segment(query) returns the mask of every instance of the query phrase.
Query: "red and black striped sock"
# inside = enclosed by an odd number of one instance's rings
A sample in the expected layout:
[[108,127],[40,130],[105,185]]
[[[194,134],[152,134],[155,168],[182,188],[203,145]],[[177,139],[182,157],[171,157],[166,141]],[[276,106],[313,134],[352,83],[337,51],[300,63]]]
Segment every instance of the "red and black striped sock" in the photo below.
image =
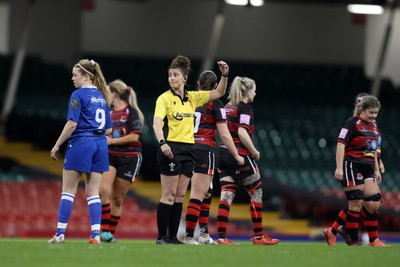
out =
[[378,212],[377,212],[373,214],[369,213],[365,207],[363,207],[361,211],[361,216],[360,216],[363,220],[363,225],[368,234],[369,238],[369,242],[371,243],[376,239],[378,238]]
[[227,227],[229,219],[230,208],[231,206],[230,204],[226,202],[221,200],[219,204],[218,210],[217,213],[217,224],[218,234],[219,238],[225,238],[226,236]]
[[119,216],[117,216],[111,215],[110,220],[110,231],[113,235],[115,232],[121,217]]
[[261,202],[257,202],[251,201],[250,206],[250,210],[251,218],[253,226],[254,236],[259,236],[263,235],[262,220],[263,203]]
[[110,203],[106,203],[108,204],[102,204],[101,222],[101,231],[104,232],[109,232],[110,230],[110,226],[111,208]]
[[201,201],[197,199],[190,199],[187,207],[186,214],[186,236],[191,237],[193,238],[195,229],[198,221],[201,207]]
[[356,212],[354,211],[348,210],[346,220],[346,229],[350,237],[352,242],[358,242],[358,238],[359,222],[360,212]]
[[200,232],[203,233],[208,233],[209,214],[210,209],[211,205],[212,197],[208,197],[210,198],[205,198],[201,204],[201,208],[199,218],[199,222]]
[[332,225],[332,233],[335,235],[337,235],[337,230],[340,225],[345,226],[346,224],[346,219],[348,210],[347,206],[345,209],[341,210],[336,219]]

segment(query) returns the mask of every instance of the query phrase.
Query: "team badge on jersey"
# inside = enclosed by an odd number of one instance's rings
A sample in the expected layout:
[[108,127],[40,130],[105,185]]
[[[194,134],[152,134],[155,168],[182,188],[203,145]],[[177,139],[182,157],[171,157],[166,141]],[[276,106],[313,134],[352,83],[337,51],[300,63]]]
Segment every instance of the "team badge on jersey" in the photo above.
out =
[[79,101],[75,99],[74,98],[71,102],[71,108],[73,109],[77,109],[79,104]]

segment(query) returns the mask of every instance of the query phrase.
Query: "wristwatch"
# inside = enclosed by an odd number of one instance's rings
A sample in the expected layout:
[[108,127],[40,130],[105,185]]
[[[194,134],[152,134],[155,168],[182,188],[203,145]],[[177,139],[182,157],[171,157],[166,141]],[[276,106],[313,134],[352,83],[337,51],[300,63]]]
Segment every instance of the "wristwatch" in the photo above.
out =
[[161,139],[160,141],[159,139],[159,146],[163,146],[161,145],[166,144],[166,140],[165,139]]

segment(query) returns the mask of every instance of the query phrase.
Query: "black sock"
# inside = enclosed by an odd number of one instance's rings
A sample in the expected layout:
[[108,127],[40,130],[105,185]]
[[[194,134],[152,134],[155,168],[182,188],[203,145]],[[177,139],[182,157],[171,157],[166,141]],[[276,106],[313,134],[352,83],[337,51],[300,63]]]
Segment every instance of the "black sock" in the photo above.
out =
[[159,202],[159,204],[157,210],[157,219],[158,235],[158,239],[167,236],[167,232],[168,226],[170,220],[170,216],[172,208],[172,206]]
[[172,206],[170,216],[169,218],[168,235],[171,238],[176,238],[177,236],[178,231],[180,223],[182,212],[182,208],[183,204],[181,203],[174,203]]

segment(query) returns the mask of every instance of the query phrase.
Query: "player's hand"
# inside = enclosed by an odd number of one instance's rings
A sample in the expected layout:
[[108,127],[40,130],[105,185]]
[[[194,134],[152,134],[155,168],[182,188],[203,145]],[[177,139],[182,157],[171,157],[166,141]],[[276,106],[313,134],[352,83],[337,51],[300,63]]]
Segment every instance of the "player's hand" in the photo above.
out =
[[106,136],[108,146],[112,145],[112,138],[108,136]]
[[227,63],[223,61],[219,61],[217,62],[220,70],[223,75],[228,75],[229,73],[229,67]]
[[380,161],[379,164],[379,169],[381,173],[385,173],[385,167],[382,161]]
[[257,151],[253,153],[252,156],[254,160],[258,161],[260,158],[260,153],[261,152]]
[[164,156],[170,159],[172,159],[174,157],[172,151],[170,147],[166,142],[165,144],[161,145],[161,147],[160,148]]
[[343,180],[343,170],[341,169],[336,169],[335,171],[334,178],[337,180]]
[[378,185],[379,184],[382,182],[382,176],[380,171],[375,171],[375,177],[376,175],[375,179]]
[[244,163],[244,158],[241,156],[239,155],[235,157],[235,159],[238,165],[243,165]]
[[59,146],[54,146],[52,149],[50,155],[51,153],[51,158],[56,161],[57,161],[56,153],[59,151]]

